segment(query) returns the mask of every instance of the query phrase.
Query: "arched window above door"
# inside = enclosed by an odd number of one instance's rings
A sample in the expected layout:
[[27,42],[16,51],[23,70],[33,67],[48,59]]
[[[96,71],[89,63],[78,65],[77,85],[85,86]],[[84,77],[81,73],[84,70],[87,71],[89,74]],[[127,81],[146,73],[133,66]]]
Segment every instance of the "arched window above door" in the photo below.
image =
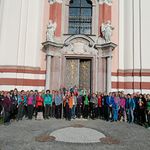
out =
[[91,0],[71,0],[69,4],[69,20],[68,18],[69,23],[68,30],[68,34],[86,34],[91,35],[92,33],[92,4]]

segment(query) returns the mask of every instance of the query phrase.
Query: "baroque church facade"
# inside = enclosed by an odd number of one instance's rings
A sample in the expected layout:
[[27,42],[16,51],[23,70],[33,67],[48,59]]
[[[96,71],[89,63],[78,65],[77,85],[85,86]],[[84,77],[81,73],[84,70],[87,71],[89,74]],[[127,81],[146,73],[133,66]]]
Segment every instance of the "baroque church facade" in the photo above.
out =
[[148,0],[143,1],[139,0],[71,0],[18,0],[0,0],[0,54],[0,90],[9,90],[15,88],[29,90],[31,89],[36,90],[48,89],[53,90],[63,87],[69,88],[75,86],[81,89],[85,89],[94,92],[98,91],[103,92],[118,91],[122,90],[126,93],[131,92],[142,92],[146,93],[150,92],[150,65],[148,61],[150,54],[149,50],[148,37],[150,30],[148,27],[150,23],[147,19],[148,15]]

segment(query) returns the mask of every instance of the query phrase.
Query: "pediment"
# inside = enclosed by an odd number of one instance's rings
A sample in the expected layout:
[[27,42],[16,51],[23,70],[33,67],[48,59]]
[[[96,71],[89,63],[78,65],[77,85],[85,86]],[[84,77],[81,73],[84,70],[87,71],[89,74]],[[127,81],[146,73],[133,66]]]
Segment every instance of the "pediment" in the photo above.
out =
[[97,51],[94,47],[94,43],[93,39],[90,38],[90,37],[83,35],[74,35],[72,36],[71,36],[65,40],[64,45],[65,45],[63,49],[63,53],[68,54],[93,54],[97,53]]
[[88,36],[84,35],[73,35],[69,37],[64,41],[65,46],[66,45],[68,45],[70,43],[80,43],[78,42],[88,44],[89,46],[93,46],[94,44],[94,40]]

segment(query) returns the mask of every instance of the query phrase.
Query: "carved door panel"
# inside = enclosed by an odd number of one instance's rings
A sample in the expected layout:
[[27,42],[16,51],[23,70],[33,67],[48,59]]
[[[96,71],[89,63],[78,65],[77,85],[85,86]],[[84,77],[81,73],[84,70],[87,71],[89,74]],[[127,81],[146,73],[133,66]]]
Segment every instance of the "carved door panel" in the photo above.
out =
[[79,86],[79,59],[66,59],[66,68],[65,79],[66,87],[68,88],[72,87],[76,85],[78,88]]
[[82,89],[86,88],[84,89],[89,90],[91,89],[91,60],[80,60],[80,68],[79,75],[80,73],[79,80],[79,87]]

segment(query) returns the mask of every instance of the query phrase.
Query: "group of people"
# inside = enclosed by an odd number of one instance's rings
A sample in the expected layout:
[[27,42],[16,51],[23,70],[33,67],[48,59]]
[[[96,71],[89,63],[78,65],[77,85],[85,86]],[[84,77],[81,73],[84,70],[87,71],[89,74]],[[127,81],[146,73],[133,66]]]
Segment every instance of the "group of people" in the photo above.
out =
[[69,121],[76,118],[95,119],[102,119],[108,121],[123,121],[131,123],[136,123],[142,125],[146,124],[150,127],[150,94],[142,94],[138,93],[128,94],[124,94],[124,92],[110,92],[108,95],[103,93],[89,93],[85,90],[74,88],[67,90],[64,88],[57,91],[53,90],[53,91],[48,90],[40,92],[31,90],[32,91],[19,91],[15,89],[9,92],[1,91],[0,94],[0,115],[3,116],[5,124],[9,124],[11,120],[16,120],[18,121],[23,119],[23,117],[28,119],[32,119],[33,117],[37,118],[38,114],[42,114],[44,119],[56,118],[59,119],[64,118]]

